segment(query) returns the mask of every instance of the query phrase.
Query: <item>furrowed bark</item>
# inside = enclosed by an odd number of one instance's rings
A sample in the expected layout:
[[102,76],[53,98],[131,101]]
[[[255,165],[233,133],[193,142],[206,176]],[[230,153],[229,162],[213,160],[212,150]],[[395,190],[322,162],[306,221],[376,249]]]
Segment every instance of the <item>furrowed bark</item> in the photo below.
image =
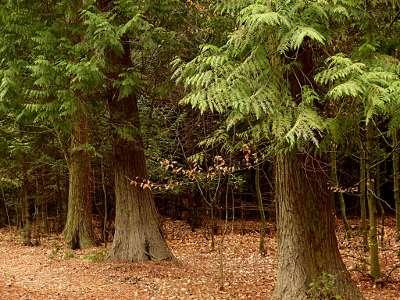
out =
[[88,133],[87,120],[84,112],[79,112],[75,121],[73,129],[69,162],[69,184],[68,207],[66,224],[63,232],[65,240],[69,248],[74,249],[88,248],[96,245],[95,237],[92,226],[92,201],[90,197],[89,190],[90,162],[90,158],[85,147],[88,143]]
[[[110,259],[117,260],[136,262],[140,261],[172,259],[173,257],[161,233],[159,221],[153,197],[149,188],[141,187],[140,183],[147,179],[147,174],[143,144],[139,131],[140,126],[139,116],[136,97],[132,96],[111,103],[110,108],[112,117],[114,122],[123,123],[127,126],[133,126],[134,134],[131,138],[127,139],[122,137],[116,133],[114,136],[113,147],[113,160],[114,166],[116,207],[115,230],[114,240],[110,254]],[[137,184],[130,184],[135,181]]]
[[331,198],[328,192],[326,178],[322,171],[314,170],[314,163],[309,160],[313,159],[304,155],[300,156],[294,153],[279,154],[276,159],[275,172],[278,237],[278,262],[277,281],[274,292],[274,299],[309,299],[309,286],[324,274],[331,274],[334,279],[331,293],[332,297],[338,295],[346,299],[362,299],[361,294],[353,283],[339,253],[334,225],[334,215]]

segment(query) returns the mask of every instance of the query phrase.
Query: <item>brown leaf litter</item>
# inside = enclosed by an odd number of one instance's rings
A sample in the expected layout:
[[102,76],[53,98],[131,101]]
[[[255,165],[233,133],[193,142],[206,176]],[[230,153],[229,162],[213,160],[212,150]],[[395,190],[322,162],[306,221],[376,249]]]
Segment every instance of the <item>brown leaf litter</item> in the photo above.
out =
[[[191,232],[189,226],[180,221],[165,221],[164,230],[169,244],[177,259],[177,262],[121,263],[105,261],[106,251],[103,247],[76,251],[65,249],[60,236],[49,236],[41,239],[41,245],[36,247],[21,246],[16,230],[0,229],[0,299],[268,299],[271,294],[275,279],[276,255],[276,241],[271,224],[270,234],[266,240],[267,254],[264,258],[258,254],[258,223],[249,221],[239,224],[248,230],[245,235],[230,231],[236,227],[228,223],[227,234],[216,236],[215,251],[210,251],[210,240],[205,230]],[[400,268],[393,269],[400,261],[400,246],[395,240],[394,220],[389,220],[381,250],[381,263],[384,274],[392,273],[381,283],[375,283],[368,277],[365,259],[367,255],[362,248],[360,239],[353,231],[351,239],[345,239],[342,226],[338,229],[341,253],[354,279],[367,299],[400,299]]]

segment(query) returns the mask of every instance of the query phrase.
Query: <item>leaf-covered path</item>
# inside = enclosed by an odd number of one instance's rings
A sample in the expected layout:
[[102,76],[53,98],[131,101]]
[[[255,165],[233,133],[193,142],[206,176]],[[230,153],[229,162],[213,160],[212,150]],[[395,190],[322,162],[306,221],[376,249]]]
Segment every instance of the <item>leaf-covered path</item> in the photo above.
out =
[[[141,264],[103,262],[105,251],[101,248],[72,252],[64,248],[59,237],[43,238],[40,247],[27,247],[20,245],[15,233],[4,229],[0,231],[0,299],[262,299],[268,299],[274,284],[275,252],[276,242],[272,237],[267,240],[268,254],[264,259],[257,254],[258,238],[255,230],[245,234],[228,234],[221,245],[221,236],[217,237],[215,252],[210,252],[209,242],[202,231],[192,233],[186,225],[180,222],[167,222],[165,230],[170,245],[178,259],[178,263],[172,262],[145,263]],[[367,299],[400,299],[400,270],[393,271],[388,281],[381,287],[374,284],[359,271],[351,271],[354,277]],[[352,243],[341,241],[341,250],[349,269],[359,269],[362,257],[358,249],[351,249],[346,246],[357,244],[353,239]],[[382,263],[384,271],[400,261],[394,254],[395,245],[391,238],[392,231],[390,227],[387,231],[388,239],[386,243],[391,250],[382,250]],[[256,228],[256,224],[248,223],[247,228]]]

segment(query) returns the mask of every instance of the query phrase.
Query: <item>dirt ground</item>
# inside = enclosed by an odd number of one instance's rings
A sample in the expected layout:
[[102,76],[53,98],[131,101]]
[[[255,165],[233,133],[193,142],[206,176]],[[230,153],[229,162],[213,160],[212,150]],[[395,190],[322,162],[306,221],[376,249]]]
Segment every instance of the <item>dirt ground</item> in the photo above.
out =
[[[52,236],[42,237],[40,246],[26,247],[21,245],[16,230],[0,229],[0,299],[268,299],[272,291],[275,278],[276,256],[276,241],[271,227],[267,243],[267,255],[263,258],[257,253],[258,245],[257,223],[247,221],[243,226],[247,231],[244,235],[237,233],[238,224],[234,224],[234,233],[230,232],[232,224],[228,224],[228,235],[216,237],[215,251],[210,251],[210,241],[204,229],[193,233],[185,223],[177,221],[167,221],[164,225],[168,242],[176,257],[178,262],[158,262],[131,264],[105,261],[106,251],[102,247],[78,251],[67,250],[63,247],[61,236]],[[338,232],[341,253],[345,262],[358,286],[367,299],[400,299],[400,268],[393,268],[400,264],[400,248],[394,237],[394,221],[389,219],[387,223],[384,242],[381,246],[381,262],[384,278],[383,283],[374,283],[367,275],[366,254],[360,246],[361,242],[357,236],[345,239],[340,225]]]

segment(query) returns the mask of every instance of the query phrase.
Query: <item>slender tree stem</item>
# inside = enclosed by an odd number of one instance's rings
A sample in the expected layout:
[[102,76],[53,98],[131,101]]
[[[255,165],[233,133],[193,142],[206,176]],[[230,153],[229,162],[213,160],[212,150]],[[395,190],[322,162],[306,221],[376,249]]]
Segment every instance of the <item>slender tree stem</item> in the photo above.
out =
[[259,253],[263,256],[265,256],[265,246],[266,226],[266,219],[263,202],[261,190],[260,185],[260,166],[257,166],[255,170],[255,184],[257,199],[258,204],[258,208],[260,215],[261,220],[260,229]]

